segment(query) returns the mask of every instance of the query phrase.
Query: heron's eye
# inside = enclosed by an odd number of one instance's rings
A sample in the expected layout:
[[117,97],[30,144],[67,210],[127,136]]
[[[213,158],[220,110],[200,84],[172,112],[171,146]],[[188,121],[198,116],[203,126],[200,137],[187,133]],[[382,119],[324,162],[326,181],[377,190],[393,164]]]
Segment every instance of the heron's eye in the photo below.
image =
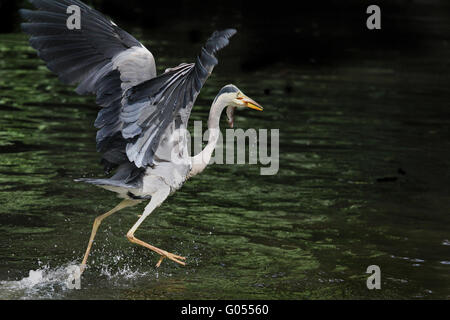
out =
[[239,100],[243,100],[245,98],[241,97],[236,98]]

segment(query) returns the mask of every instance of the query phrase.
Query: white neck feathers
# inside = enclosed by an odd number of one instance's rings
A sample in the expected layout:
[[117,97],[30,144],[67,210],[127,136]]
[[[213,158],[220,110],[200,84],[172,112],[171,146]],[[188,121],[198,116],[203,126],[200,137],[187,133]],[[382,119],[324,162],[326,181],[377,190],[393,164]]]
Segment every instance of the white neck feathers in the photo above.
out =
[[209,117],[208,126],[209,134],[208,143],[202,152],[195,156],[191,158],[192,162],[192,169],[190,173],[190,177],[196,176],[205,170],[209,163],[211,159],[213,153],[215,149],[220,136],[220,121],[221,115],[223,111],[226,107],[226,103],[222,97],[218,97],[218,98],[213,104],[211,108]]

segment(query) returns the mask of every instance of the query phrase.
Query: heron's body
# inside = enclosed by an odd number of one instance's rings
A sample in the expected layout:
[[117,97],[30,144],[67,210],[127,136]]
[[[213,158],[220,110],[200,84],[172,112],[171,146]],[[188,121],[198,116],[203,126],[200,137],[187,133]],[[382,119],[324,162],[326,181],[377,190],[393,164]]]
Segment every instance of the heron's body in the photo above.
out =
[[[30,22],[22,24],[22,29],[31,36],[30,43],[47,65],[50,70],[58,74],[61,81],[68,84],[77,84],[76,93],[81,94],[96,94],[97,104],[102,107],[95,122],[97,133],[97,149],[102,155],[102,162],[107,174],[114,172],[111,177],[100,179],[77,179],[116,193],[125,200],[116,207],[95,220],[90,240],[82,264],[83,271],[98,228],[104,219],[121,209],[135,205],[145,200],[149,201],[142,216],[126,235],[130,241],[148,248],[162,256],[158,266],[166,257],[182,265],[185,258],[174,255],[135,238],[134,233],[151,212],[163,203],[168,196],[180,188],[189,178],[197,175],[205,169],[217,144],[220,116],[227,106],[231,117],[236,107],[248,107],[262,111],[261,107],[233,85],[228,85],[221,90],[212,104],[208,125],[210,132],[209,141],[203,152],[190,158],[186,131],[191,111],[202,87],[218,62],[215,54],[230,43],[228,39],[237,32],[233,29],[215,32],[200,51],[195,63],[181,64],[157,76],[155,59],[150,51],[134,38],[100,13],[78,0],[30,0],[38,11],[21,10],[21,15]],[[80,29],[68,28],[69,8],[79,7],[81,20]]]
[[[155,186],[163,184],[170,189],[170,195],[181,188],[187,179],[192,168],[192,161],[189,155],[186,144],[181,144],[179,140],[175,141],[171,140],[175,126],[173,122],[168,128],[162,138],[161,143],[156,152],[154,162],[152,166],[147,168],[134,179],[132,183],[127,183],[126,179],[130,170],[130,164],[124,164],[118,168],[116,174],[108,179],[80,179],[76,181],[91,183],[92,184],[113,192],[117,193],[120,198],[132,200],[143,200],[150,199],[155,190]],[[170,152],[172,150],[180,150],[181,152],[174,153]]]

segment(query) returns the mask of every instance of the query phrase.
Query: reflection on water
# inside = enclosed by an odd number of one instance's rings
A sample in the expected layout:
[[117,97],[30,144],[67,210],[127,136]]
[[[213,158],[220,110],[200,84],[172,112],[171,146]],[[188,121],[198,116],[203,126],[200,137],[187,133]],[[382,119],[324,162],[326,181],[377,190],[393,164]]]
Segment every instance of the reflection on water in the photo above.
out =
[[[439,57],[416,58],[398,55],[387,59],[368,55],[367,59],[337,67],[309,66],[296,70],[282,64],[250,74],[244,74],[234,67],[238,54],[233,46],[221,53],[221,63],[200,96],[191,120],[206,120],[211,100],[223,85],[232,82],[265,107],[265,113],[237,113],[236,126],[243,129],[252,128],[280,129],[280,173],[276,176],[259,176],[259,166],[211,166],[203,175],[190,181],[151,216],[139,231],[139,237],[157,246],[188,257],[188,266],[183,268],[166,261],[158,271],[154,267],[158,259],[152,252],[129,244],[124,235],[143,210],[143,205],[125,210],[113,216],[102,225],[92,252],[89,268],[83,277],[81,290],[68,290],[64,284],[68,267],[81,261],[94,218],[118,204],[115,195],[88,185],[72,183],[74,178],[103,176],[96,151],[93,124],[98,110],[92,97],[80,97],[57,80],[36,57],[23,35],[0,35],[0,299],[68,298],[106,299],[282,298],[286,299],[413,298],[450,298],[449,208],[449,125],[448,94],[449,72],[443,73]],[[174,41],[151,42],[166,59],[157,59],[160,71],[182,62]],[[368,265],[380,265],[382,273],[382,291],[369,291],[366,287]],[[435,52],[449,48],[436,44]]]

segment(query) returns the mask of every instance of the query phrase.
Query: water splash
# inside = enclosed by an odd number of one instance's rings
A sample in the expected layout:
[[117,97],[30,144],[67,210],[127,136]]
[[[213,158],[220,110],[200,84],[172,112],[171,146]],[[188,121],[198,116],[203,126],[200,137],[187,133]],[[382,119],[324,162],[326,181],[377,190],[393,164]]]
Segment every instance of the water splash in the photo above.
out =
[[91,260],[91,265],[95,268],[90,272],[97,272],[101,276],[106,277],[106,279],[112,281],[119,286],[126,285],[127,281],[125,280],[137,280],[149,277],[157,276],[156,270],[150,266],[148,261],[145,257],[138,255],[134,255],[134,247],[131,250],[132,255],[128,254],[124,254],[121,250],[110,250],[108,240],[106,240],[106,244],[97,250],[100,254],[100,258]]
[[147,266],[144,270],[137,265],[129,262],[125,263],[123,254],[110,254],[106,262],[103,257],[93,265],[96,267],[86,272],[80,280],[81,290],[74,290],[74,288],[69,288],[69,283],[74,284],[72,278],[74,270],[78,268],[79,264],[75,261],[70,262],[58,267],[51,267],[40,262],[38,270],[30,270],[27,276],[20,280],[12,281],[0,281],[0,300],[23,300],[64,299],[70,296],[76,299],[83,295],[86,289],[94,287],[101,288],[105,285],[116,289],[120,289],[134,287],[137,281],[143,281],[147,284],[160,278],[167,278],[173,275],[170,273],[158,272],[154,269]]
[[47,265],[42,267],[37,270],[30,270],[28,276],[18,281],[0,281],[0,300],[5,300],[16,299],[20,300],[55,299],[62,298],[67,291],[70,290],[67,285],[71,271],[76,266],[73,261],[64,266],[53,268]]
[[134,270],[128,265],[124,265],[124,266],[119,268],[115,270],[109,266],[103,266],[101,271],[101,275],[106,276],[109,280],[113,280],[124,279],[131,280],[143,277],[150,275],[150,272],[135,270]]

